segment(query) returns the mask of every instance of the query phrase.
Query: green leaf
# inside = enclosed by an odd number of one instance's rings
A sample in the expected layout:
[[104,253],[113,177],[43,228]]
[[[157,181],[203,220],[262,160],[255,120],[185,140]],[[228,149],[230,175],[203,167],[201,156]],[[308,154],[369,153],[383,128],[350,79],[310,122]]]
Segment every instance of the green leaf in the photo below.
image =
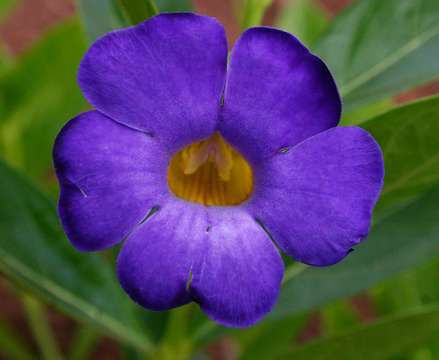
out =
[[134,25],[142,22],[158,13],[158,10],[154,2],[149,0],[118,0],[119,6],[122,8],[128,19],[130,24]]
[[[6,72],[7,72],[13,63],[13,60],[10,55],[8,55],[6,50],[0,45],[0,77]],[[4,105],[1,101],[2,101],[1,96],[0,98],[0,109],[4,107]]]
[[414,271],[406,271],[399,276],[387,281],[383,282],[380,286],[374,287],[370,293],[374,303],[377,314],[382,315],[388,315],[408,308],[412,308],[423,304],[421,295],[418,289],[415,273]]
[[338,334],[341,330],[350,328],[356,325],[360,322],[357,314],[354,310],[349,302],[345,298],[327,305],[320,311],[323,319],[324,333],[328,335]]
[[405,353],[416,348],[427,341],[439,332],[439,304],[426,306],[415,309],[390,317],[382,319],[370,324],[357,327],[346,333],[326,338],[295,349],[275,359],[316,360],[330,360],[334,359],[341,360],[371,360],[389,359],[392,356]]
[[115,0],[76,0],[77,5],[85,28],[88,39],[92,42],[98,38],[113,30],[120,28],[126,25],[122,20],[122,14],[118,13]]
[[249,328],[230,331],[230,335],[239,341],[240,345],[240,360],[259,360],[271,359],[280,354],[286,352],[302,330],[308,317],[307,315],[301,314],[300,315],[290,316],[280,319],[274,322],[262,322]]
[[76,0],[90,42],[94,41],[105,34],[113,30],[125,27],[142,22],[159,12],[193,11],[192,0],[159,0],[155,1],[151,0]]
[[155,2],[158,8],[161,12],[169,12],[188,11],[192,11],[193,9],[192,1],[190,0],[156,0]]
[[425,191],[439,183],[439,97],[433,97],[394,109],[361,124],[361,126],[371,133],[379,143],[383,151],[386,172],[384,186],[378,206],[378,210],[385,206],[393,206],[408,201],[421,192]]
[[88,326],[80,326],[76,331],[71,341],[70,346],[70,352],[67,360],[79,360],[86,359],[90,358],[91,354],[94,350],[97,344],[100,340],[99,334],[93,329]]
[[437,281],[439,274],[439,259],[435,259],[435,261],[429,263],[421,267],[411,271],[415,275],[416,279],[416,286],[422,300],[425,303],[439,302],[439,288],[437,285]]
[[379,101],[362,106],[359,107],[352,111],[348,113],[344,113],[340,123],[340,125],[358,125],[362,123],[367,119],[370,119],[392,109],[395,105],[391,98],[386,98]]
[[87,104],[82,95],[77,84],[76,77],[77,69],[86,47],[85,40],[77,20],[57,27],[45,37],[22,58],[20,62],[10,66],[0,74],[0,144],[4,158],[10,163],[20,168],[35,180],[46,187],[54,187],[55,183],[52,168],[51,152],[54,139],[62,125],[77,114],[87,109]]
[[277,21],[276,26],[289,32],[300,39],[305,45],[309,47],[313,45],[328,25],[329,21],[322,10],[310,0],[298,0],[289,3],[282,11]]
[[373,228],[367,240],[359,245],[355,251],[339,264],[327,268],[307,267],[286,279],[278,303],[267,319],[276,319],[286,315],[308,310],[328,303],[342,297],[352,295],[406,269],[422,263],[439,255],[439,244],[437,240],[439,236],[439,187],[420,197],[405,208],[385,218]]
[[12,7],[12,6],[16,4],[17,1],[15,0],[0,0],[0,19],[4,17]]
[[345,111],[350,112],[357,106],[394,95],[412,87],[430,81],[439,75],[439,62],[434,60],[439,57],[439,2],[435,0],[364,0],[356,2],[333,22],[328,31],[320,40],[314,50],[320,56],[327,62],[336,79],[343,97]]
[[245,2],[242,16],[241,25],[242,29],[244,30],[250,27],[256,26],[261,24],[262,19],[266,9],[271,4],[272,0],[245,0]]
[[96,254],[86,254],[75,251],[64,236],[53,207],[50,201],[10,168],[0,162],[0,245],[0,270],[8,276],[69,314],[90,323],[94,326],[145,352],[150,350],[151,344],[142,331],[137,321],[138,316],[135,312],[137,308],[122,291],[110,266]]

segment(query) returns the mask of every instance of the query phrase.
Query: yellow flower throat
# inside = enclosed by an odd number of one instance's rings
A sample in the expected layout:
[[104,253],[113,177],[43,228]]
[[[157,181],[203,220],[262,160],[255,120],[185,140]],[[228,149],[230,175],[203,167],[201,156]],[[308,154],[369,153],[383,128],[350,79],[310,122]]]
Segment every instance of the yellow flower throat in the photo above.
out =
[[187,146],[173,156],[168,168],[168,184],[171,190],[176,196],[185,200],[211,206],[227,206],[240,204],[250,196],[253,188],[253,178],[252,169],[242,155],[233,149],[217,131],[208,139],[196,142]]

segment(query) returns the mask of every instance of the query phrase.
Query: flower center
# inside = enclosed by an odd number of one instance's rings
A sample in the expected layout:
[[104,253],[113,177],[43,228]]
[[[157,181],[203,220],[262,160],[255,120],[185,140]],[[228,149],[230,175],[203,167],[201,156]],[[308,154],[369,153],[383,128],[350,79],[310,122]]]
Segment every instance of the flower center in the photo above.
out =
[[168,183],[171,190],[175,195],[185,200],[211,206],[224,206],[240,204],[250,196],[253,188],[253,176],[251,167],[241,154],[234,149],[216,132],[210,138],[190,144],[174,155],[168,168]]

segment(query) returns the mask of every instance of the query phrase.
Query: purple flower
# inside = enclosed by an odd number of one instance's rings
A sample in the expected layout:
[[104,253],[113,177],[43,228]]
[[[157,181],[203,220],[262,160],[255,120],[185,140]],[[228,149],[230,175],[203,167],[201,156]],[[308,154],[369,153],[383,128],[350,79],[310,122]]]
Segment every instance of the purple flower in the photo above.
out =
[[[79,67],[79,84],[86,98],[96,109],[73,118],[60,132],[54,148],[54,161],[61,188],[59,212],[67,236],[76,248],[86,251],[102,250],[125,240],[117,262],[117,271],[122,286],[135,301],[148,309],[165,310],[194,301],[215,321],[231,326],[247,326],[254,323],[271,309],[277,298],[284,269],[280,254],[267,232],[280,249],[298,261],[317,266],[334,264],[344,258],[351,248],[367,237],[372,211],[383,183],[383,159],[378,145],[368,133],[357,127],[337,127],[341,111],[341,103],[335,83],[325,64],[310,52],[292,35],[272,28],[258,27],[245,31],[233,49],[227,67],[227,44],[223,27],[212,18],[186,13],[158,15],[137,26],[108,34],[92,45]],[[145,219],[152,207],[159,211]]]

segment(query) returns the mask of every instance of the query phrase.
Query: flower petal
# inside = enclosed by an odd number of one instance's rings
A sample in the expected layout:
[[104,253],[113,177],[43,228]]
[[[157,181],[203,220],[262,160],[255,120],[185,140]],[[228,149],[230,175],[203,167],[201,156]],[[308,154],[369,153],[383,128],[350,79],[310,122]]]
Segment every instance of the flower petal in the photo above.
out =
[[201,307],[212,319],[229,326],[248,326],[256,321],[270,310],[277,297],[283,272],[283,263],[277,250],[268,237],[255,221],[241,209],[228,207],[206,207],[177,200],[172,200],[155,215],[129,237],[118,258],[118,273],[122,286],[135,301],[147,308],[157,310],[167,309],[187,303],[192,299],[199,303]]
[[58,136],[54,148],[54,162],[61,189],[59,204],[59,214],[66,233],[72,244],[80,250],[93,251],[109,247],[121,240],[147,215],[149,209],[157,204],[162,194],[166,193],[166,168],[169,157],[156,141],[143,133],[119,124],[97,111],[91,111],[81,115],[67,123]]
[[313,135],[337,125],[341,111],[341,102],[335,83],[326,65],[318,58],[312,54],[293,36],[283,31],[264,27],[256,27],[246,31],[237,42],[232,52],[228,73],[224,98],[224,109],[220,126],[220,131],[229,142],[236,147],[254,164],[272,155],[284,147],[294,145]]
[[97,109],[119,122],[155,135],[174,152],[189,143],[209,136],[216,126],[222,90],[224,85],[227,56],[227,43],[223,27],[215,19],[189,13],[160,14],[137,26],[107,34],[92,45],[82,61],[79,72],[79,84],[85,96]]
[[382,187],[384,172],[381,150],[373,138],[365,131],[357,127],[338,127],[326,131],[306,140],[286,153],[278,155],[256,170],[257,191],[248,205],[249,211],[264,224],[275,240],[286,253],[299,261],[312,265],[321,266],[333,264],[345,257],[352,247],[357,244],[367,236],[370,224],[372,210]]
[[203,260],[198,271],[194,273],[190,291],[203,310],[214,320],[228,326],[242,327],[252,325],[264,315],[271,310],[277,298],[283,274],[283,263],[279,253],[267,235],[254,220],[246,212],[232,212],[229,207],[218,211],[215,216],[211,216],[212,224],[207,236],[209,241]]

